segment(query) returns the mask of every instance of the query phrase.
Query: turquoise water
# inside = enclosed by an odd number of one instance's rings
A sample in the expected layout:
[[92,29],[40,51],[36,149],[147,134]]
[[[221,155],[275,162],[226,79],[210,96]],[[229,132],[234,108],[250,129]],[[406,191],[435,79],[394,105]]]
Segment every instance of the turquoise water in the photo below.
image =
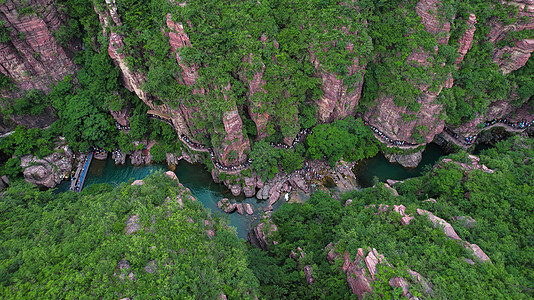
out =
[[420,176],[425,167],[434,165],[438,161],[441,156],[445,156],[447,154],[436,144],[432,143],[427,145],[426,149],[425,149],[421,163],[415,168],[404,168],[399,164],[391,163],[381,154],[369,159],[363,161],[356,166],[355,172],[359,182],[362,187],[369,187],[373,185],[373,178],[376,176],[379,182],[384,182],[388,179],[403,180],[408,178]]
[[[190,189],[194,196],[206,207],[214,213],[228,216],[231,226],[235,227],[240,238],[246,238],[247,233],[252,223],[258,218],[260,214],[267,205],[267,201],[260,201],[255,198],[246,198],[243,196],[234,197],[229,190],[222,184],[217,184],[213,181],[209,172],[202,165],[193,165],[181,160],[175,170],[175,172],[180,182],[185,186]],[[93,159],[85,183],[84,188],[94,184],[107,183],[116,186],[131,179],[135,180],[142,179],[151,174],[158,171],[167,171],[167,166],[162,164],[154,164],[147,166],[134,166],[130,164],[128,159],[126,165],[115,165],[113,159],[109,158],[104,161]],[[254,208],[254,214],[250,216],[240,215],[236,212],[229,215],[222,213],[216,205],[218,201],[225,197],[237,202],[250,203]],[[70,185],[70,181],[65,181],[56,188],[56,192],[63,192],[68,190]],[[280,205],[284,201],[279,201],[275,206],[275,208]]]
[[[191,190],[193,194],[203,205],[214,213],[227,216],[231,226],[235,227],[239,238],[245,238],[251,226],[259,217],[268,202],[258,200],[254,197],[248,199],[243,196],[234,197],[226,186],[222,184],[217,184],[213,181],[209,172],[201,165],[197,164],[193,165],[181,160],[174,172],[182,184]],[[371,186],[375,175],[379,181],[383,182],[387,179],[401,180],[420,175],[425,166],[434,164],[442,156],[446,154],[437,144],[429,144],[423,154],[423,160],[417,168],[408,169],[396,164],[389,163],[382,154],[359,163],[355,171],[362,188]],[[135,180],[142,179],[155,172],[162,171],[167,171],[167,166],[162,164],[154,164],[147,166],[132,166],[127,159],[126,165],[115,165],[113,159],[109,158],[104,161],[93,159],[85,183],[85,187],[95,184],[107,183],[116,186],[131,179]],[[216,205],[219,200],[226,197],[236,202],[250,203],[254,208],[254,214],[250,216],[240,215],[236,212],[228,215],[221,212]],[[67,191],[70,185],[70,181],[65,181],[56,188],[56,192],[62,192]],[[275,209],[285,201],[281,200],[275,204]]]

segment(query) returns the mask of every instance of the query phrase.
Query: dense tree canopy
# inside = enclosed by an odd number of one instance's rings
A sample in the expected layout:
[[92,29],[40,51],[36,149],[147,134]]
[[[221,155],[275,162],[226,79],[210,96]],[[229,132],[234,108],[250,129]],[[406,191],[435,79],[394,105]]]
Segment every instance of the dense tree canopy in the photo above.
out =
[[[233,299],[253,298],[257,287],[257,280],[247,266],[245,245],[228,226],[226,222],[209,214],[200,203],[189,200],[190,193],[166,176],[159,174],[144,180],[145,184],[141,186],[124,185],[114,189],[106,185],[94,185],[77,194],[72,192],[55,194],[51,191],[40,192],[24,183],[16,183],[1,195],[0,206],[3,224],[0,233],[0,294],[4,299],[96,298],[141,297],[215,299],[223,293]],[[140,229],[132,234],[125,234],[125,225],[135,214]],[[205,230],[213,230],[215,236],[211,239]],[[177,196],[183,200],[183,209],[177,200]]]

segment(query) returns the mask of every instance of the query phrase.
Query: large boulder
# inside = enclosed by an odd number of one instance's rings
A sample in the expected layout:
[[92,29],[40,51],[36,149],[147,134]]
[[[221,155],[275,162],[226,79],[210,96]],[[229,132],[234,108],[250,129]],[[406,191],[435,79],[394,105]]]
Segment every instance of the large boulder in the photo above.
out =
[[384,155],[388,160],[389,162],[394,163],[398,163],[404,167],[409,168],[414,168],[418,166],[422,159],[422,154],[424,150],[422,150],[417,152],[409,154],[389,153],[384,153]]
[[237,207],[238,206],[234,203],[231,203],[229,199],[228,198],[224,198],[217,202],[217,207],[224,211],[226,213],[231,213],[235,211]]
[[137,215],[132,215],[126,222],[125,233],[128,234],[132,234],[142,229],[141,225],[139,223],[139,216]]
[[53,188],[63,180],[69,176],[72,169],[72,165],[73,155],[68,146],[64,146],[56,148],[55,152],[43,158],[39,158],[32,155],[28,155],[21,157],[21,165],[26,182],[27,181],[42,187]]

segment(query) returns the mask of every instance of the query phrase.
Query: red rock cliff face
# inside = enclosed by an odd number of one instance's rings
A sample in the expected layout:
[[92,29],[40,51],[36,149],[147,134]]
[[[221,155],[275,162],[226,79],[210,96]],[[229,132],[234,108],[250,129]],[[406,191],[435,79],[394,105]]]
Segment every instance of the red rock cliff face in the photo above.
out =
[[[510,33],[525,30],[534,30],[534,0],[517,0],[515,1],[503,1],[503,3],[510,5],[517,6],[519,10],[517,17],[518,22],[507,26],[496,20],[492,20],[490,24],[492,28],[487,37],[489,42],[495,45],[500,41],[504,40]],[[505,74],[507,74],[524,66],[534,50],[534,39],[514,40],[511,45],[507,45],[501,48],[496,47],[492,56],[494,62],[498,65],[500,70]]]
[[[383,95],[379,95],[378,101],[378,105],[374,107],[364,114],[364,118],[384,133],[394,139],[403,140],[414,143],[418,142],[411,136],[416,132],[423,137],[424,142],[428,143],[432,141],[435,135],[443,131],[444,125],[444,121],[439,118],[443,110],[443,106],[435,102],[443,87],[442,85],[436,89],[430,89],[430,84],[418,84],[414,86],[422,92],[416,100],[420,105],[420,109],[415,114],[405,107],[399,107],[394,104],[394,96]],[[450,27],[450,23],[444,20],[439,14],[440,4],[440,0],[421,0],[416,6],[416,12],[420,17],[425,30],[436,36],[437,44],[435,48],[435,53],[437,53],[439,45],[447,44],[449,40]],[[408,56],[407,63],[422,67],[428,67],[431,63],[432,55],[421,48]],[[414,115],[411,121],[405,121],[403,115]]]
[[[244,75],[242,80],[249,83],[249,91],[247,99],[248,101],[248,112],[252,120],[255,122],[257,130],[257,139],[260,140],[264,138],[268,135],[267,131],[267,127],[269,120],[269,113],[264,112],[265,106],[261,98],[268,92],[263,88],[266,82],[263,78],[265,70],[265,65],[262,61],[256,62],[253,53],[249,53],[249,55],[243,59],[246,62],[252,67],[254,63],[261,65],[261,69],[255,72],[251,79]],[[262,35],[262,42],[266,42],[268,38],[264,35]],[[275,41],[275,46],[278,45]]]
[[[225,132],[225,138],[222,147],[219,151],[220,153],[221,161],[226,165],[236,165],[245,162],[247,159],[247,155],[250,150],[250,144],[248,139],[244,137],[241,118],[236,107],[233,103],[232,108],[223,113],[223,121]],[[229,98],[226,93],[231,89],[231,85],[229,84],[221,90],[226,101],[228,102]]]
[[[500,70],[503,74],[507,74],[524,66],[534,50],[534,39],[513,40],[511,44],[503,46],[502,48],[497,47],[499,41],[506,39],[509,34],[523,30],[530,30],[534,29],[534,0],[519,0],[515,1],[504,1],[505,4],[517,6],[520,9],[517,16],[518,22],[510,25],[505,25],[495,20],[490,21],[491,29],[486,38],[490,42],[496,46],[492,56],[494,62],[498,65]],[[491,104],[484,115],[480,115],[456,128],[457,132],[465,136],[470,136],[476,134],[480,131],[477,126],[484,121],[507,116],[512,116],[512,120],[521,120],[520,115],[529,110],[523,106],[519,108],[512,106],[509,100],[500,100]],[[518,99],[518,93],[513,90],[510,99]],[[464,36],[468,35],[468,30]]]
[[[352,65],[348,67],[348,75],[351,76],[357,73],[361,74],[361,79],[357,82],[350,89],[344,84],[344,80],[334,73],[325,70],[321,67],[321,63],[316,55],[310,52],[311,60],[317,71],[317,76],[322,79],[322,84],[321,89],[324,95],[316,101],[318,118],[319,122],[331,122],[337,119],[342,119],[350,115],[354,114],[354,110],[357,105],[360,98],[363,85],[363,77],[366,64],[360,64],[358,58],[355,58]],[[352,54],[355,45],[349,42],[346,48]],[[348,29],[346,34],[357,35],[357,32],[349,32]]]
[[125,46],[122,36],[113,31],[108,27],[115,26],[122,26],[122,23],[118,14],[116,5],[114,0],[106,0],[106,9],[102,11],[98,10],[95,5],[95,12],[99,15],[100,23],[102,24],[104,36],[109,36],[108,52],[110,56],[121,71],[121,77],[125,87],[129,90],[133,92],[152,109],[156,108],[153,102],[148,97],[141,87],[145,80],[145,77],[141,74],[130,69],[127,63],[126,58],[122,51]]
[[[60,28],[66,22],[58,12],[53,0],[33,0],[24,2],[8,0],[0,6],[0,20],[5,28],[10,31],[11,41],[4,43],[0,43],[0,72],[5,75],[14,78],[20,90],[16,97],[28,90],[37,89],[47,92],[50,90],[50,85],[66,76],[75,72],[77,68],[67,54],[70,50],[62,48],[58,43],[52,33]],[[17,12],[23,8],[33,6],[35,13],[24,15]]]

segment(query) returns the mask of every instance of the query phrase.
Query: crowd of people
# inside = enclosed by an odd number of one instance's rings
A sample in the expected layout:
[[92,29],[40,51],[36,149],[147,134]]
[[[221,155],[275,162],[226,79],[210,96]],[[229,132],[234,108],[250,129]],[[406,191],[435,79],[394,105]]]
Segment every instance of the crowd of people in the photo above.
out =
[[181,135],[182,140],[186,142],[190,147],[197,149],[204,150],[208,148],[203,144],[197,143],[192,141],[184,134]]
[[532,121],[528,121],[524,120],[517,122],[513,123],[506,119],[501,118],[497,118],[490,121],[486,121],[484,124],[484,127],[488,127],[493,125],[497,123],[501,123],[509,126],[513,128],[522,129],[527,128],[533,125],[534,125],[534,118]]
[[239,165],[235,166],[226,166],[221,163],[217,160],[213,151],[211,148],[207,148],[206,145],[198,143],[192,141],[184,134],[180,136],[182,140],[192,148],[200,150],[207,150],[209,153],[212,161],[216,168],[223,171],[238,171],[246,168],[250,165],[251,161],[250,159],[247,161]]
[[400,140],[395,140],[389,137],[383,133],[377,128],[374,126],[369,124],[369,122],[365,121],[364,122],[365,125],[370,127],[373,132],[374,132],[390,144],[396,146],[416,146],[417,144],[410,143],[406,141]]
[[94,154],[95,155],[99,156],[106,155],[107,153],[107,151],[102,148],[92,147],[92,151]]
[[120,131],[124,131],[122,130],[126,131],[130,130],[130,126],[124,126],[119,123],[116,121],[115,120],[115,124],[116,128]]
[[115,164],[118,164],[118,161],[119,163],[122,155],[122,154],[120,149],[117,149],[112,152],[112,157],[114,158]]
[[444,127],[444,131],[454,138],[455,139],[466,144],[467,145],[472,145],[474,142],[477,136],[478,135],[472,135],[468,137],[464,137],[459,135],[451,129],[447,127]]
[[289,146],[283,143],[270,143],[271,146],[284,149],[293,149],[295,146],[306,138],[306,136],[312,133],[312,129],[310,128],[306,129],[301,129],[295,138],[292,142],[293,143]]

